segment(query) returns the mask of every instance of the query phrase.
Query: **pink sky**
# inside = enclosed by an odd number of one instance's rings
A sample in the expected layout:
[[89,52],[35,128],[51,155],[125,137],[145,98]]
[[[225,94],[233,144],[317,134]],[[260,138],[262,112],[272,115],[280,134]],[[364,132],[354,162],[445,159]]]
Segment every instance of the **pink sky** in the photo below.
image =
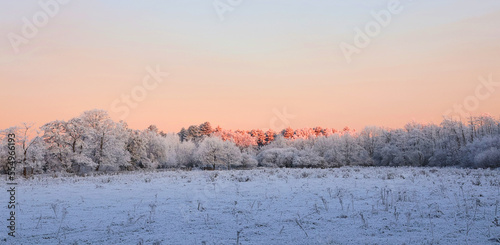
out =
[[[211,4],[205,1],[140,4],[133,2],[100,3],[96,1],[74,1],[62,6],[28,43],[19,46],[16,53],[7,37],[9,33],[21,34],[24,16],[29,19],[42,10],[37,1],[13,3],[0,11],[0,35],[6,37],[0,40],[1,129],[25,122],[35,122],[39,125],[49,121],[74,117],[86,110],[97,108],[109,110],[112,117],[117,120],[124,114],[111,110],[112,103],[137,88],[148,73],[146,68],[158,66],[170,75],[132,108],[125,119],[132,128],[142,129],[153,123],[164,131],[177,131],[182,127],[209,121],[213,124],[232,129],[270,128],[277,117],[273,110],[286,111],[294,116],[286,126],[279,121],[274,126],[342,128],[346,125],[358,129],[368,125],[399,127],[410,121],[439,123],[444,112],[471,98],[481,83],[477,78],[492,75],[493,82],[500,83],[499,65],[500,61],[500,3],[496,1],[444,1],[437,3],[430,1],[401,1],[402,9],[379,34],[371,38],[371,43],[348,63],[339,46],[343,42],[352,44],[356,27],[362,28],[374,19],[369,12],[387,10],[387,1],[362,2],[320,1],[310,4],[300,1],[264,3],[258,2],[244,2],[225,15],[224,21],[220,20]],[[486,98],[480,99],[477,108],[466,112],[474,115],[485,113],[500,117],[500,85],[495,85]]]

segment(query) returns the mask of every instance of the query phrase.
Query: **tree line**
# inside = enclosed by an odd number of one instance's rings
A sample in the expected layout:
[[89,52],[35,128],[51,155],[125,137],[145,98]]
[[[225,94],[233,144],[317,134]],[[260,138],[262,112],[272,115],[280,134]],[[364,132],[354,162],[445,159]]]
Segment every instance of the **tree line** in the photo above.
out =
[[143,130],[130,129],[126,123],[112,121],[105,110],[91,110],[67,121],[58,120],[47,123],[36,130],[32,124],[27,123],[0,131],[0,159],[1,169],[5,174],[8,158],[7,135],[13,132],[16,136],[16,153],[19,171],[38,173],[63,172],[82,174],[94,172],[104,172],[145,169],[228,169],[266,167],[326,168],[355,165],[364,166],[454,166],[473,168],[500,168],[500,121],[487,114],[468,118],[464,121],[445,119],[438,125],[432,124],[408,123],[403,128],[391,129],[380,127],[366,127],[358,132],[347,127],[341,130],[320,127],[296,129],[289,127],[279,132],[258,130],[228,130],[213,126],[208,122],[183,128],[177,133],[163,133],[154,124]]

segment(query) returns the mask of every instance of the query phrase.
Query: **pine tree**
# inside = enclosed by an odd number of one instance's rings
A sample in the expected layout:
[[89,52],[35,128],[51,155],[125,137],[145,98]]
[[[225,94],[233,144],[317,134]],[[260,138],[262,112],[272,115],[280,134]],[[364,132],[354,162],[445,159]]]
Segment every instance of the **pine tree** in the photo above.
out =
[[159,132],[159,130],[156,125],[151,125],[146,129],[152,132],[157,133]]
[[282,131],[283,136],[287,139],[292,139],[294,135],[294,130],[290,127],[287,128]]
[[206,122],[202,124],[199,127],[201,135],[204,135],[209,136],[213,131],[212,127],[210,123],[211,122]]
[[274,141],[275,137],[275,132],[273,130],[269,129],[266,133],[266,144],[268,144]]
[[257,138],[257,142],[258,146],[262,146],[266,144],[267,144],[266,137],[265,133],[261,130],[255,130],[255,136],[253,136]]
[[318,126],[318,127],[313,128],[314,132],[317,137],[322,136],[324,135],[324,131],[323,128]]
[[201,138],[202,135],[201,134],[200,130],[198,126],[192,125],[187,130],[187,135],[185,139],[188,140],[198,142]]
[[179,132],[178,134],[179,138],[180,141],[183,142],[187,140],[186,137],[187,139],[187,130],[183,127]]

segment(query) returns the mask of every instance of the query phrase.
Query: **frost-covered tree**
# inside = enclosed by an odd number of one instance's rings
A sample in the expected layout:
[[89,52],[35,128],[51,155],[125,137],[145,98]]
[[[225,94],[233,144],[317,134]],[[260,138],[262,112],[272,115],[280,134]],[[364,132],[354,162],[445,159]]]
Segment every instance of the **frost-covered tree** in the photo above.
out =
[[296,152],[293,159],[292,165],[293,167],[306,168],[322,168],[326,167],[326,163],[325,159],[317,154],[318,153],[312,150],[313,149],[307,148],[309,149],[304,149]]
[[293,167],[293,161],[295,154],[297,150],[291,147],[285,148],[267,148],[263,150],[257,155],[257,159],[259,163],[259,166],[268,167]]
[[9,134],[14,135],[13,138],[15,142],[14,146],[15,148],[16,166],[16,172],[21,173],[27,170],[30,174],[35,169],[40,173],[44,164],[44,158],[46,149],[43,141],[41,137],[34,135],[32,123],[23,123],[22,126],[11,127],[0,131],[0,161],[3,171],[6,172],[9,154],[12,149],[9,149]]
[[46,153],[46,169],[49,169],[57,171],[63,169],[67,170],[71,168],[71,162],[70,160],[72,151],[71,146],[71,140],[69,136],[66,132],[67,128],[66,121],[57,120],[45,124],[40,128],[43,132],[42,137],[47,146]]
[[266,131],[265,136],[266,134],[266,144],[268,144],[274,141],[276,134],[272,129],[268,129],[270,130]]
[[327,153],[329,151],[335,147],[336,147],[335,141],[335,137],[333,136],[329,136],[331,137],[318,137],[318,138],[314,140],[314,144],[313,144],[312,148],[316,153],[318,156],[325,157],[325,156]]
[[224,141],[217,137],[206,137],[200,144],[196,152],[196,155],[200,162],[202,167],[210,167],[213,169],[228,168],[232,165],[238,166],[237,165],[241,164],[242,157],[240,149],[231,141]]
[[80,117],[81,120],[86,133],[84,139],[86,147],[82,150],[84,154],[97,164],[96,170],[107,171],[117,170],[121,168],[126,168],[130,163],[130,155],[127,150],[128,136],[128,132],[126,124],[122,122],[117,123],[111,120],[106,111],[100,110],[91,110],[83,113]]
[[294,136],[294,131],[291,127],[287,127],[287,128],[283,130],[281,134],[287,139],[292,139]]
[[187,140],[186,137],[187,139],[187,131],[184,127],[178,132],[177,136],[178,135],[180,141],[183,142]]
[[213,132],[212,126],[211,126],[210,122],[204,122],[206,123],[202,123],[199,127],[199,128],[201,135],[208,136]]
[[[157,131],[146,130],[141,133],[145,143],[145,151],[146,157],[143,163],[142,167],[152,169],[157,169],[160,165],[164,165],[167,161],[168,153],[175,152],[171,149],[176,147],[174,145],[169,147],[168,142],[167,144],[166,138],[157,133]],[[174,139],[178,142],[178,138]],[[169,137],[170,140],[173,137]]]
[[250,147],[257,146],[257,138],[253,137],[247,132],[237,130],[239,131],[233,132],[235,133],[230,134],[229,140],[230,140],[235,143],[238,147],[242,148],[246,148]]
[[[310,139],[312,137],[317,137],[315,131],[313,129],[309,128],[301,128],[303,129],[299,129],[295,130],[295,134],[294,138],[297,139]],[[321,135],[322,137],[322,134]]]
[[324,136],[324,131],[322,127],[318,126],[314,128],[313,129],[314,133],[316,137]]
[[198,142],[202,139],[202,135],[198,126],[194,125],[191,125],[187,130],[187,134],[185,138],[185,140],[196,142]]
[[[500,148],[500,121],[488,115],[472,116],[464,122],[445,118],[439,125],[411,122],[398,129],[388,129],[373,127],[367,127],[358,133],[354,130],[347,127],[338,132],[332,129],[318,127],[293,130],[290,127],[277,134],[271,130],[265,132],[261,130],[226,130],[219,127],[212,129],[208,122],[182,130],[177,134],[165,134],[153,125],[144,130],[130,130],[125,122],[113,122],[104,110],[91,110],[67,121],[52,121],[40,127],[41,136],[35,136],[35,129],[30,123],[0,131],[0,140],[5,144],[5,133],[10,132],[16,134],[16,154],[20,163],[19,168],[29,167],[39,171],[65,171],[84,174],[90,171],[104,171],[122,169],[151,168],[189,168],[198,166],[216,168],[251,168],[256,166],[277,167],[335,167],[347,165],[420,166],[458,166],[478,168],[498,167],[498,152]],[[6,166],[6,147],[0,147],[0,165]]]
[[182,143],[178,145],[178,147],[176,151],[176,155],[177,167],[182,168],[191,168],[195,166],[197,161],[196,156],[195,158],[196,145],[192,142],[188,141],[186,142],[182,142]]
[[404,159],[407,164],[405,165],[418,166],[427,166],[429,163],[429,159],[432,155],[434,150],[434,146],[432,141],[430,137],[429,131],[432,127],[432,125],[424,125],[413,122],[406,125],[405,126],[406,133],[405,138],[406,138],[404,148]]
[[27,167],[27,155],[28,151],[37,138],[35,136],[34,139],[31,135],[35,132],[33,132],[33,127],[34,123],[22,123],[22,125],[19,130],[19,132],[16,136],[17,140],[20,144],[22,148],[22,164]]
[[340,161],[347,165],[350,165],[356,162],[355,156],[356,154],[357,146],[354,137],[351,136],[351,134],[347,133],[341,136],[341,137],[338,145],[340,153],[339,158],[340,156]]
[[360,144],[367,152],[369,156],[369,157],[373,157],[377,149],[380,148],[381,144],[380,139],[381,139],[380,134],[381,136],[381,129],[377,127],[366,127],[360,132],[359,136],[360,140]]
[[148,125],[147,131],[148,131],[152,132],[156,134],[160,134],[160,132],[157,126],[155,125],[150,125],[149,127]]
[[499,156],[500,148],[500,137],[487,136],[480,139],[476,139],[473,143],[467,145],[467,147],[462,150],[461,154],[462,166],[466,167],[483,168],[496,168],[500,167],[500,160]]
[[71,119],[67,122],[63,124],[65,133],[69,136],[69,143],[71,147],[71,151],[74,153],[82,153],[82,150],[84,146],[84,141],[83,141],[86,131],[81,118],[74,118],[72,119]]
[[480,168],[499,168],[500,166],[500,148],[496,147],[490,147],[478,153],[474,158],[474,163],[473,167]]
[[257,144],[260,148],[261,147],[269,143],[266,138],[266,134],[261,130],[255,130],[255,136],[254,136],[257,140]]
[[40,172],[38,173],[43,172],[44,162],[45,164],[46,145],[42,138],[39,136],[37,136],[31,140],[30,145],[30,146],[26,151],[25,165],[33,169],[33,171]]
[[142,131],[132,131],[129,136],[127,145],[127,149],[131,157],[131,162],[134,167],[151,169],[162,168],[170,168],[177,167],[176,150],[181,143],[178,136],[174,134],[163,134],[157,130],[152,130],[149,128]]
[[213,133],[213,136],[216,137],[220,138],[225,141],[231,141],[236,144],[236,145],[242,149],[257,146],[257,138],[253,136],[252,136],[251,132],[250,132],[239,130],[234,131],[230,130],[225,130],[223,129]]
[[254,168],[258,166],[258,162],[255,156],[246,152],[241,154],[243,155],[242,156],[241,167],[248,169],[250,169]]
[[460,129],[461,122],[446,119],[441,122],[441,127],[439,132],[438,137],[433,155],[429,160],[429,165],[434,166],[448,166],[455,165],[461,160],[459,159],[461,148],[465,146],[465,142],[461,136]]
[[132,130],[134,131],[130,131],[126,148],[130,155],[131,161],[131,167],[133,168],[137,168],[146,166],[148,159],[147,160],[146,145],[146,139],[144,139],[141,131],[137,130]]

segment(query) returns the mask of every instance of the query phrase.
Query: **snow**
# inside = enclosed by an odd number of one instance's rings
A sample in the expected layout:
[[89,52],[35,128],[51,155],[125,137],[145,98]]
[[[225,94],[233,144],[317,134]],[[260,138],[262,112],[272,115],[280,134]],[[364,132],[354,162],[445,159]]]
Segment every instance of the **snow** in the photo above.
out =
[[[493,238],[500,238],[500,226],[493,224],[500,199],[500,179],[498,170],[476,170],[452,168],[436,168],[345,167],[334,169],[263,169],[224,171],[175,171],[128,173],[82,177],[71,176],[65,177],[38,175],[30,179],[18,179],[16,216],[17,228],[16,238],[8,237],[6,227],[0,235],[0,243],[17,244],[235,244],[238,240],[240,244],[465,244],[493,244]],[[7,205],[2,205],[1,211],[3,221],[8,213]],[[6,181],[1,181],[0,185],[6,190]]]

